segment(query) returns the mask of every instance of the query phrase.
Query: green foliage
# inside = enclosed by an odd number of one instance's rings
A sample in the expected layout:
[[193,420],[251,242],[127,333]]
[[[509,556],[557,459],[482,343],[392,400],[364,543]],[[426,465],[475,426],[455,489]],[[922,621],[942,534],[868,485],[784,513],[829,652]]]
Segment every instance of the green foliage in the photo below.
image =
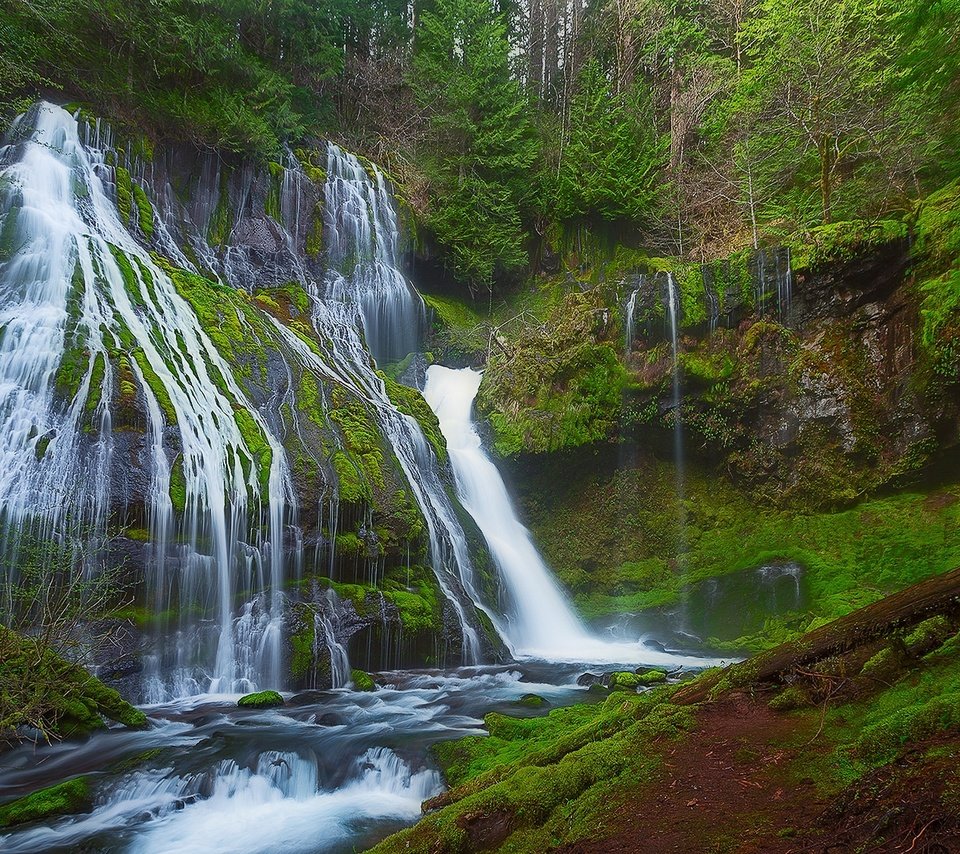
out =
[[955,381],[960,372],[960,182],[956,182],[932,194],[921,204],[917,215],[916,238],[913,251],[920,264],[920,284],[922,328],[921,341],[932,358],[934,371],[948,381]]
[[412,81],[417,98],[428,111],[433,135],[425,166],[430,180],[431,209],[428,223],[447,253],[456,276],[473,285],[491,287],[495,272],[515,270],[526,262],[520,207],[527,191],[526,174],[537,156],[532,124],[518,85],[510,72],[510,51],[505,16],[490,0],[439,0],[420,13],[414,54]]
[[521,325],[508,346],[491,353],[478,398],[478,406],[487,413],[495,434],[495,450],[504,456],[526,451],[536,452],[553,451],[601,441],[608,437],[619,414],[627,376],[618,354],[611,345],[598,341],[597,328],[599,312],[596,305],[597,293],[589,294],[571,294],[546,324]]
[[649,219],[656,203],[661,183],[660,171],[665,161],[663,141],[656,134],[648,92],[643,86],[637,86],[625,95],[612,91],[611,81],[595,59],[580,71],[576,92],[570,106],[568,137],[558,155],[558,166],[548,165],[545,178],[547,196],[539,204],[544,216],[564,220],[598,218],[610,221],[642,222]]
[[92,806],[91,788],[89,779],[85,777],[79,777],[32,793],[0,806],[0,827],[8,827],[29,822],[44,820],[85,811]]

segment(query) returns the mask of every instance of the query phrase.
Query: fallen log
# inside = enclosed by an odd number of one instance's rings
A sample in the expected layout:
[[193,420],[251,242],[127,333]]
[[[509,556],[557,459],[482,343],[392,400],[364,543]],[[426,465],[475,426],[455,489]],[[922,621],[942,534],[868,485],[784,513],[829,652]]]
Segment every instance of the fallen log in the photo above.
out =
[[750,684],[772,680],[797,668],[852,649],[866,643],[912,627],[932,616],[941,614],[954,618],[960,617],[960,568],[932,577],[812,631],[797,640],[788,642],[713,674],[708,674],[683,687],[673,695],[672,702],[680,705],[693,704],[707,699],[718,685],[731,689],[744,687]]

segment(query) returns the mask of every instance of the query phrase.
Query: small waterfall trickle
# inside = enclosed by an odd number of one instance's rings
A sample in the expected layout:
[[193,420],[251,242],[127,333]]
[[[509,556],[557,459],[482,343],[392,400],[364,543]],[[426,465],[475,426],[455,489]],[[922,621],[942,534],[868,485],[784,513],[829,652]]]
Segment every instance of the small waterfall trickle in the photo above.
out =
[[338,640],[339,634],[335,624],[339,622],[338,601],[332,590],[326,590],[322,608],[315,612],[314,637],[314,659],[319,660],[321,644],[329,658],[330,674],[330,687],[335,689],[347,686],[351,679],[351,670],[346,649]]
[[679,295],[675,279],[672,273],[668,273],[666,281],[667,289],[667,311],[672,357],[672,390],[671,411],[673,419],[673,434],[675,477],[678,506],[678,561],[683,565],[686,548],[685,534],[686,522],[684,506],[685,492],[685,471],[682,402],[679,351],[679,322],[680,308]]
[[626,302],[624,323],[625,333],[625,355],[628,359],[633,350],[635,331],[635,316],[637,299],[642,286],[644,277],[641,275],[637,284],[631,292]]

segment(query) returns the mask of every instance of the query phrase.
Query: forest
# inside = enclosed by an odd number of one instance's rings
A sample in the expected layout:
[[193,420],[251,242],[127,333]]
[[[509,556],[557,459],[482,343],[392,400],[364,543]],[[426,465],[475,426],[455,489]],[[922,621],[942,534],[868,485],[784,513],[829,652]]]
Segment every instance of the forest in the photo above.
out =
[[633,0],[503,3],[492,0],[435,0],[428,2],[186,0],[38,3],[5,0],[0,96],[8,114],[26,97],[53,88],[81,99],[157,136],[268,158],[299,139],[337,138],[387,166],[439,245],[454,276],[474,289],[489,289],[537,263],[544,236],[573,242],[584,229],[605,240],[704,261],[838,221],[903,218],[921,197],[960,175],[957,135],[959,10],[952,0],[702,0]]

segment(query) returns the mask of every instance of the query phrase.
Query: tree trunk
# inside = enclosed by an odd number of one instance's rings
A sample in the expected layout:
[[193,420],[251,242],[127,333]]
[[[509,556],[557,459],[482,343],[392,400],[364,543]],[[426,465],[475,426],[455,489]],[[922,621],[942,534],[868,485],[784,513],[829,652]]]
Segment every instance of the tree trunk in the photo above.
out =
[[712,689],[722,682],[731,688],[739,688],[765,681],[775,680],[795,669],[881,638],[889,637],[893,632],[908,629],[930,617],[942,614],[952,617],[960,616],[960,568],[930,578],[809,633],[798,640],[789,642],[681,688],[671,701],[680,705],[694,703],[707,699]]
[[528,89],[537,98],[543,97],[544,25],[543,0],[529,0],[528,56]]
[[558,6],[559,0],[543,0],[544,6],[545,31],[544,40],[544,92],[550,97],[555,83],[559,66],[559,11]]

